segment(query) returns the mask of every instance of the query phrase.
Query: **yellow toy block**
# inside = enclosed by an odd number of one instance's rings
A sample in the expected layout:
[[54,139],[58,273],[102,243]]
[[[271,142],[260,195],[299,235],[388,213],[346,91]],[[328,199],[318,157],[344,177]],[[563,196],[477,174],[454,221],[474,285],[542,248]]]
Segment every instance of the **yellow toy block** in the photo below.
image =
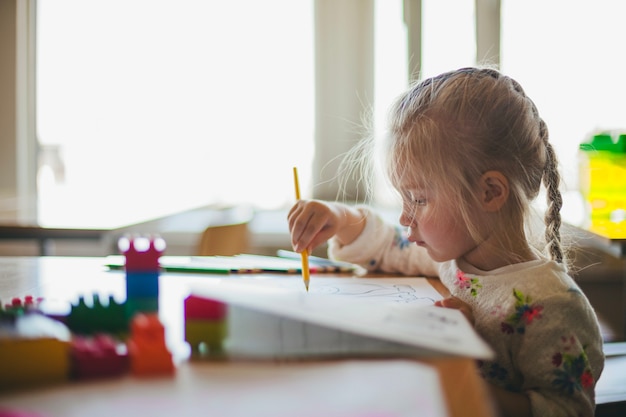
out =
[[214,356],[223,354],[223,343],[227,336],[227,325],[225,320],[214,321],[198,320],[193,320],[187,319],[185,322],[185,339],[191,347],[193,356]]
[[62,382],[68,380],[70,367],[69,343],[55,338],[0,338],[0,390],[4,391],[15,388],[20,388],[45,384]]

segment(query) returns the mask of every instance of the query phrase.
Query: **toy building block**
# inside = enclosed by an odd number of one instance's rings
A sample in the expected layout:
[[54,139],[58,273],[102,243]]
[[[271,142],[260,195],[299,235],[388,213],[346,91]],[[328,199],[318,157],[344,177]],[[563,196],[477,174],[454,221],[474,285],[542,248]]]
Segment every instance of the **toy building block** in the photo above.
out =
[[193,319],[213,321],[214,320],[222,320],[226,317],[227,307],[224,302],[213,300],[191,294],[184,299],[184,315],[185,319]]
[[221,357],[224,353],[224,342],[227,336],[227,325],[226,320],[227,308],[226,303],[193,295],[189,295],[184,302],[184,322],[185,340],[190,345],[192,353],[192,357]]
[[126,271],[126,278],[127,299],[126,304],[126,315],[128,319],[132,318],[136,313],[154,313],[158,312],[159,278],[159,271],[136,272]]
[[227,336],[227,325],[225,321],[200,321],[186,320],[185,325],[185,341],[191,346],[191,353],[193,358],[219,358],[225,354],[224,346],[224,342]]
[[164,240],[159,237],[145,237],[136,236],[132,237],[124,237],[119,240],[118,245],[121,252],[125,257],[125,270],[135,272],[157,271],[160,269],[159,258],[164,252],[166,245]]
[[126,301],[125,313],[128,321],[130,321],[135,315],[140,314],[156,314],[158,311],[158,298],[147,298],[131,298]]
[[111,336],[104,334],[97,334],[93,338],[75,337],[71,343],[71,373],[74,378],[83,379],[109,377],[119,376],[125,374],[129,370],[128,357],[126,348],[120,349],[115,341]]
[[71,335],[68,328],[61,323],[40,314],[26,314],[16,318],[14,322],[6,327],[10,331],[0,332],[0,391],[7,389],[26,387],[64,381],[68,379],[69,371],[69,363],[68,344]]
[[130,359],[130,365],[131,373],[137,376],[144,376],[168,374],[169,375],[174,373],[174,367],[171,354],[166,347],[165,338],[165,329],[156,314],[140,314],[135,315],[131,322],[131,336],[127,343],[128,351]]
[[159,294],[159,289],[158,285],[159,281],[159,271],[147,271],[139,272],[127,271],[126,274],[127,284],[126,282],[127,296],[129,298],[157,298]]
[[114,298],[110,295],[107,305],[103,304],[97,294],[93,294],[93,302],[91,306],[87,305],[85,298],[81,296],[77,304],[73,304],[70,313],[65,321],[70,329],[75,333],[85,335],[97,333],[124,334],[128,329],[128,322],[124,303],[117,303]]
[[137,313],[154,313],[158,311],[159,280],[160,267],[159,260],[165,249],[165,243],[162,238],[154,237],[123,237],[118,243],[120,250],[125,256],[126,284],[127,296],[126,315],[129,320]]
[[31,386],[43,385],[53,383],[63,382],[68,379],[70,366],[69,365],[68,342],[52,338],[0,338],[0,391]]
[[26,295],[23,300],[17,297],[13,298],[10,304],[9,304],[4,307],[8,310],[13,309],[19,309],[28,311],[29,310],[37,310],[38,305],[43,300],[40,297],[36,298],[30,295]]
[[0,320],[8,320],[13,321],[17,317],[21,316],[27,313],[40,313],[39,305],[42,300],[41,298],[36,298],[32,296],[27,296],[23,299],[17,298],[13,298],[10,303],[3,305],[0,301]]

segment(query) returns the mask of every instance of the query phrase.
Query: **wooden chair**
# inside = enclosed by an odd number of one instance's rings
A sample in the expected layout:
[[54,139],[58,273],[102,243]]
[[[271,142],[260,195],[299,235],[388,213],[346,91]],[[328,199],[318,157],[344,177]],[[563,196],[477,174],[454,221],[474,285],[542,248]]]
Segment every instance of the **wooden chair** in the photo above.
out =
[[216,255],[229,256],[245,253],[249,250],[249,224],[252,219],[252,211],[248,209],[236,208],[221,210],[221,215],[219,219],[215,219],[214,223],[207,226],[201,235],[197,252],[197,256],[212,256]]

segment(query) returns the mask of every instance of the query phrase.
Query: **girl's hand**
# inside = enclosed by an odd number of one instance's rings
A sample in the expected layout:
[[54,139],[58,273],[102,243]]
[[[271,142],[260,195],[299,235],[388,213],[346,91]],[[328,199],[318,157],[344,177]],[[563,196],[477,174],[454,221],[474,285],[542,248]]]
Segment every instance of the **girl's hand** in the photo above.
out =
[[474,319],[471,307],[466,303],[460,300],[459,298],[451,296],[442,300],[436,301],[433,305],[440,307],[457,309],[461,311],[466,317],[473,327],[474,325]]
[[293,247],[296,252],[301,252],[306,249],[310,251],[335,236],[341,244],[349,244],[358,236],[363,229],[365,221],[359,211],[348,206],[338,203],[325,202],[317,200],[300,200],[290,210],[288,216],[289,229]]

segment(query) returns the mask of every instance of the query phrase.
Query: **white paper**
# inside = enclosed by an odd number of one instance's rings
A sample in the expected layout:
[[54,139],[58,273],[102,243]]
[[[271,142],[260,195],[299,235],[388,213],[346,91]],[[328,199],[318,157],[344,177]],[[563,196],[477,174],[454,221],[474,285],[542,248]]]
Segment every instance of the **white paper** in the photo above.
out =
[[223,301],[229,305],[227,350],[236,355],[276,358],[366,355],[453,355],[483,359],[492,358],[492,352],[488,345],[479,337],[460,311],[432,306],[433,302],[441,297],[424,278],[334,278],[318,279],[307,294],[302,287],[302,283],[292,280],[240,281],[222,281],[217,285],[194,288],[193,294]]

